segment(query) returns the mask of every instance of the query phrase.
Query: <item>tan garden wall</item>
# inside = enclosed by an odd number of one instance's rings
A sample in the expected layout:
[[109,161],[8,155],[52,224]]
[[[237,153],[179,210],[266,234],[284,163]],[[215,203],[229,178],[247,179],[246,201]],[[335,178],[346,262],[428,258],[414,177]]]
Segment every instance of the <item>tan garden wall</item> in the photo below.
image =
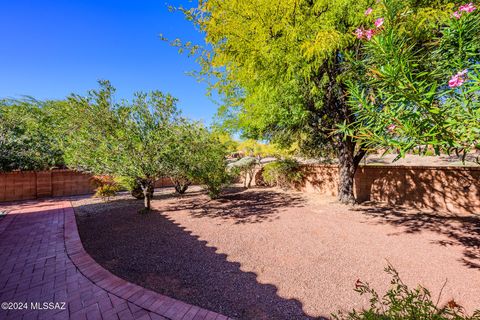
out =
[[[359,201],[377,201],[420,208],[439,210],[462,214],[467,213],[480,213],[480,167],[426,167],[386,166],[364,166],[359,168],[355,177],[355,193]],[[307,192],[316,192],[335,196],[337,192],[337,186],[338,166],[315,165],[313,166],[305,166],[303,169],[306,174],[306,178],[300,189]]]
[[[92,182],[92,176],[71,170],[53,170],[51,171],[30,171],[18,172],[0,173],[0,202],[22,200],[26,200],[49,197],[68,196],[90,194],[94,192],[95,187]],[[164,178],[159,180],[155,184],[156,188],[161,187],[172,186],[171,182],[169,178]]]
[[[358,169],[355,179],[355,191],[357,198],[361,201],[378,201],[421,208],[433,209],[458,213],[480,213],[480,167],[414,167],[392,166],[365,166]],[[90,175],[68,170],[52,170],[54,171],[0,173],[0,202],[41,198],[48,197],[78,195],[93,193],[94,189]],[[314,165],[302,167],[306,177],[299,189],[306,192],[313,192],[335,196],[337,192],[338,167],[333,165]],[[169,178],[164,178],[156,181],[155,188],[173,186]]]

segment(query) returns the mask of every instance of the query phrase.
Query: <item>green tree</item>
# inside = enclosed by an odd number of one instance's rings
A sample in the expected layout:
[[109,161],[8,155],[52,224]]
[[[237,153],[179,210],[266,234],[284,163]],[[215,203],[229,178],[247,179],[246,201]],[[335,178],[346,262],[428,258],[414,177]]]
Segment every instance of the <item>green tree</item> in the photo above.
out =
[[230,141],[227,138],[226,143],[222,143],[218,138],[218,134],[209,132],[209,130],[199,123],[183,120],[172,128],[172,132],[174,135],[175,142],[172,147],[169,158],[168,163],[169,168],[168,173],[174,184],[176,192],[180,194],[186,193],[188,186],[195,182],[203,184],[208,190],[216,187],[207,187],[211,184],[215,184],[215,181],[207,182],[209,176],[218,176],[222,177],[225,173],[225,158],[229,151],[229,145]]
[[175,140],[171,129],[179,120],[179,113],[176,107],[176,99],[169,95],[156,91],[149,93],[136,93],[132,102],[124,101],[116,104],[113,94],[115,90],[108,81],[102,81],[99,90],[93,90],[85,97],[74,95],[68,98],[69,106],[66,116],[68,120],[64,129],[65,136],[64,141],[65,156],[67,164],[71,167],[99,175],[109,175],[126,178],[140,183],[144,196],[144,205],[146,210],[150,210],[151,192],[153,184],[158,178],[168,175],[168,158]]
[[[339,201],[346,203],[354,202],[353,185],[354,175],[360,161],[366,152],[365,146],[358,142],[355,134],[346,134],[337,130],[340,125],[348,126],[356,121],[355,111],[348,102],[348,83],[352,72],[347,57],[355,57],[363,43],[356,38],[355,32],[358,27],[372,21],[372,16],[368,8],[377,6],[374,0],[284,0],[280,1],[258,0],[249,1],[235,0],[208,0],[200,2],[199,7],[182,11],[205,33],[207,48],[199,51],[198,59],[202,67],[201,75],[207,75],[213,78],[211,88],[220,92],[226,100],[219,111],[226,124],[238,128],[248,137],[273,141],[288,145],[296,142],[304,151],[313,150],[317,156],[321,150],[326,155],[335,153],[339,162]],[[429,23],[442,13],[446,1],[410,1],[405,1],[413,10],[429,12],[431,19],[416,22],[420,25]],[[199,48],[191,45],[192,52]],[[177,40],[176,45],[183,46]]]
[[209,196],[213,199],[217,198],[220,194],[222,189],[227,185],[231,183],[233,178],[227,170],[227,162],[226,158],[229,153],[228,151],[228,147],[219,140],[216,134],[210,132],[204,128],[199,127],[195,139],[194,147],[190,156],[193,165],[190,169],[193,180],[203,186],[207,191]]
[[61,108],[64,102],[58,101],[47,101],[43,102],[29,98],[21,100],[0,100],[0,171],[25,170],[47,170],[52,168],[64,166],[63,154],[53,131],[55,127],[56,119],[54,111],[57,108]]

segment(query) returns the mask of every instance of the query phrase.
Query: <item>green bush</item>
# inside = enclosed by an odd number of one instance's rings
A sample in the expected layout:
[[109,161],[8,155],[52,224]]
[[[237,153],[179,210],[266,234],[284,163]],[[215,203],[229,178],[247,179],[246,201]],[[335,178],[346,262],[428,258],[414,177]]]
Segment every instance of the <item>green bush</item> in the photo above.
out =
[[304,176],[299,163],[293,159],[285,159],[266,164],[263,169],[262,175],[263,179],[267,185],[271,186],[275,186],[283,188],[288,188],[295,184],[299,183],[303,180]]
[[99,197],[103,199],[105,201],[109,201],[110,197],[111,197],[115,196],[118,191],[120,191],[121,187],[113,177],[105,175],[101,176],[96,176],[93,178],[94,182],[97,187],[95,190],[95,197]]
[[357,279],[354,290],[362,295],[366,294],[370,296],[370,308],[359,311],[355,310],[347,313],[340,312],[331,316],[335,319],[342,320],[402,320],[406,319],[413,320],[480,320],[480,310],[478,310],[471,316],[466,315],[462,307],[453,300],[448,301],[445,306],[439,307],[438,302],[434,303],[430,293],[426,288],[419,286],[414,289],[410,289],[402,282],[397,271],[390,265],[384,270],[392,276],[391,287],[381,299],[379,294],[367,284]]
[[232,182],[232,177],[227,168],[227,163],[226,159],[227,151],[226,147],[218,141],[218,139],[205,129],[203,129],[198,131],[197,135],[192,147],[192,151],[190,155],[191,159],[189,161],[193,164],[189,170],[192,181],[194,181],[202,186],[207,192],[210,198],[214,199],[219,196],[223,188]]

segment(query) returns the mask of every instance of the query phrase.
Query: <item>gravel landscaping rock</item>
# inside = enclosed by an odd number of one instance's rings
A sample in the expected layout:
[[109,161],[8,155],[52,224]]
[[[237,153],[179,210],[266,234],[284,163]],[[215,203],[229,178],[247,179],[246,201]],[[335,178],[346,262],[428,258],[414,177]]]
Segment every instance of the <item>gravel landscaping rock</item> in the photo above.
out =
[[332,312],[365,306],[369,301],[353,291],[355,280],[360,279],[370,283],[381,292],[388,287],[390,278],[382,271],[388,261],[399,271],[402,278],[408,285],[422,284],[431,290],[435,299],[447,279],[440,302],[453,298],[470,312],[480,306],[480,219],[475,216],[449,216],[374,205],[349,207],[336,203],[335,199],[317,195],[286,192],[274,189],[231,189],[218,200],[211,200],[196,188],[192,188],[183,196],[173,195],[173,189],[164,189],[156,194],[152,204],[153,212],[143,215],[138,213],[143,201],[133,200],[127,195],[122,195],[107,204],[98,199],[88,198],[73,201],[82,240],[87,251],[96,261],[118,276],[174,298],[240,319],[318,319],[329,316]]

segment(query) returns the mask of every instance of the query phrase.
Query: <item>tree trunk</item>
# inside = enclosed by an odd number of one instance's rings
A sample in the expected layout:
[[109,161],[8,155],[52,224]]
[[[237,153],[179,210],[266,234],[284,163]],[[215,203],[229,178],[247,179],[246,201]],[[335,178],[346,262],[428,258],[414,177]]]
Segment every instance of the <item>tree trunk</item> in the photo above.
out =
[[357,154],[355,156],[355,142],[353,142],[351,138],[345,138],[337,143],[339,164],[338,199],[341,203],[348,204],[355,204],[356,200],[354,194],[354,180],[355,174],[360,162],[366,153],[366,150],[361,147]]
[[187,190],[191,183],[189,180],[185,179],[172,179],[172,181],[173,181],[176,193],[180,194],[184,194]]
[[145,211],[149,211],[151,208],[151,202],[152,194],[151,190],[153,189],[153,185],[152,181],[147,179],[148,180],[143,180],[141,183],[141,185],[144,197],[144,209]]
[[248,173],[248,179],[247,186],[245,187],[250,188],[251,186],[251,184],[253,180],[254,173],[251,171],[249,172]]

